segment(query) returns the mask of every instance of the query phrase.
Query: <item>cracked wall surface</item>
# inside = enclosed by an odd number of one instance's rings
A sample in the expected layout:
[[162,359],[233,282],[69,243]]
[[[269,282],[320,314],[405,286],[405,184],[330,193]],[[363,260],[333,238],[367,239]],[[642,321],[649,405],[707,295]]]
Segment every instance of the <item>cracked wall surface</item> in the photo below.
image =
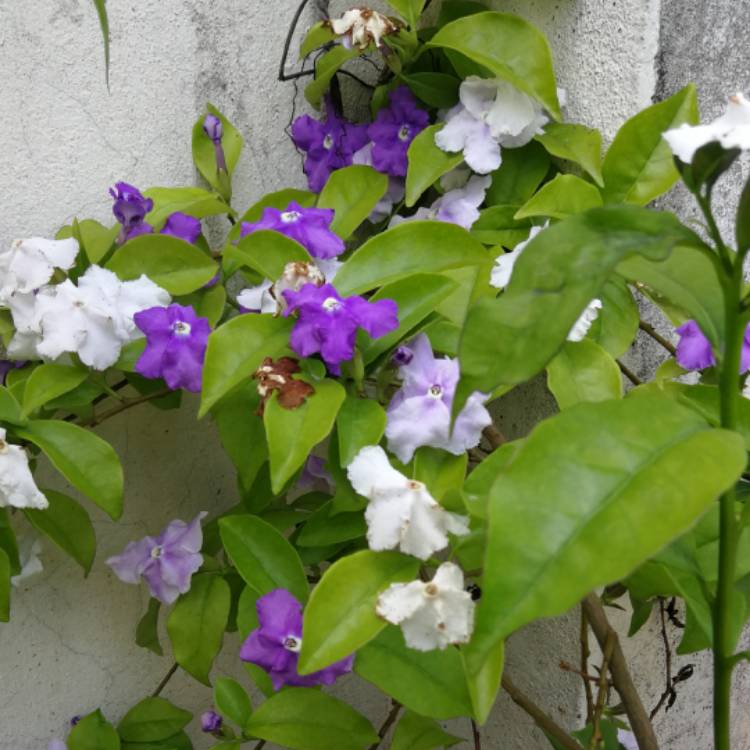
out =
[[[0,182],[0,243],[18,236],[49,235],[75,216],[111,220],[107,188],[120,178],[142,187],[199,183],[190,158],[190,128],[208,100],[224,111],[246,137],[246,148],[235,178],[235,205],[241,209],[267,191],[304,184],[299,158],[284,132],[293,111],[305,111],[302,96],[294,97],[294,85],[276,81],[281,48],[297,0],[147,0],[109,3],[112,37],[110,91],[105,88],[100,32],[89,0],[41,0],[23,3],[0,1],[0,70],[4,71],[0,104]],[[46,573],[16,593],[11,624],[0,626],[0,749],[37,750],[53,736],[63,736],[69,717],[101,707],[113,722],[141,696],[154,689],[171,663],[133,645],[133,629],[147,601],[144,589],[119,583],[102,562],[130,540],[154,532],[174,517],[189,518],[199,510],[218,511],[235,502],[234,475],[209,421],[196,422],[192,400],[184,412],[131,411],[101,426],[100,433],[115,445],[126,469],[126,511],[118,525],[90,506],[100,544],[93,570],[85,582],[75,564],[48,544],[43,555]],[[518,12],[539,25],[550,38],[560,85],[568,91],[568,119],[599,127],[609,140],[623,121],[656,97],[666,96],[691,79],[701,84],[701,101],[708,115],[716,115],[726,92],[746,86],[748,59],[740,16],[750,17],[746,4],[716,0],[494,0],[495,9]],[[577,617],[572,615],[535,624],[511,637],[507,669],[517,683],[565,726],[581,725],[580,681],[557,667],[559,660],[577,661]],[[708,747],[710,666],[705,658],[678,659],[677,664],[696,662],[696,676],[682,688],[677,705],[656,723],[664,748]],[[532,750],[549,747],[523,714],[502,694],[484,732],[484,750]],[[497,409],[502,428],[510,435],[521,435],[554,407],[541,379],[502,400]],[[654,620],[627,648],[648,704],[655,703],[663,688],[663,652]],[[333,692],[350,700],[377,725],[387,712],[387,701],[353,675],[339,682]],[[178,672],[163,695],[198,713],[208,707],[209,691]],[[232,674],[249,685],[237,663],[238,640],[230,635],[215,674]],[[630,362],[643,371],[653,367],[658,351],[642,341]],[[738,742],[749,743],[748,717],[741,707],[736,716]],[[690,216],[684,194],[677,193],[668,206]],[[211,745],[192,722],[190,732],[199,750]],[[469,738],[468,722],[447,722],[451,731]],[[731,217],[728,188],[723,212],[724,223]],[[303,28],[312,21],[310,10],[301,20]],[[58,481],[51,471],[44,473],[51,485]]]

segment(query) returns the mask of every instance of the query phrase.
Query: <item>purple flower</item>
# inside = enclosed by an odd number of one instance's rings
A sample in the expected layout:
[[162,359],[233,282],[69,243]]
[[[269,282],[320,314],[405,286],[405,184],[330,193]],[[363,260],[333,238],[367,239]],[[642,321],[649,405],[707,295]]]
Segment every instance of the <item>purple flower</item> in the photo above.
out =
[[681,337],[676,349],[676,360],[683,369],[690,370],[701,370],[715,365],[716,361],[712,349],[711,343],[694,320],[689,320],[684,324],[676,329],[676,333]]
[[201,233],[201,224],[200,220],[192,216],[179,212],[173,212],[167,219],[160,233],[169,235],[193,244],[197,241]]
[[327,487],[327,491],[331,494],[335,494],[335,481],[331,475],[326,469],[326,460],[318,456],[311,454],[308,458],[294,488],[299,491],[310,491],[314,490],[323,484]]
[[414,352],[408,347],[403,345],[396,348],[392,356],[392,363],[399,367],[407,365],[413,360]]
[[340,363],[353,358],[357,328],[362,327],[372,338],[378,338],[398,328],[397,305],[393,300],[386,299],[370,302],[359,296],[341,297],[331,283],[320,286],[307,284],[299,291],[285,290],[283,294],[289,306],[284,312],[285,318],[295,311],[299,311],[299,317],[291,333],[290,341],[292,349],[300,356],[307,357],[318,351],[332,374],[340,374]]
[[10,371],[22,368],[28,363],[23,360],[12,360],[0,359],[0,385],[5,385],[7,377]]
[[284,589],[275,589],[257,600],[256,606],[260,627],[250,633],[242,647],[239,657],[244,661],[253,663],[264,669],[269,675],[276,691],[285,685],[308,687],[322,684],[331,685],[340,676],[352,670],[353,654],[317,672],[307,675],[300,675],[297,671],[298,655],[301,648],[302,626],[303,622],[301,605],[291,593]]
[[129,543],[122,554],[109,558],[106,562],[122,582],[136,584],[140,582],[141,577],[145,578],[153,597],[165,604],[170,604],[190,589],[191,577],[202,566],[202,557],[200,553],[203,537],[200,522],[207,514],[201,511],[189,525],[179,519],[170,522],[164,531],[156,538],[149,536],[137,541]]
[[137,188],[125,182],[117,182],[114,187],[109,190],[110,194],[114,199],[113,214],[122,227],[118,240],[120,244],[133,237],[154,231],[149,224],[144,221],[145,217],[153,208],[153,199],[145,198]]
[[201,728],[203,732],[212,734],[221,732],[223,721],[222,717],[219,714],[212,710],[208,710],[201,715]]
[[334,216],[334,209],[305,208],[292,201],[284,211],[270,207],[263,208],[262,218],[258,222],[243,223],[240,236],[244,237],[258,230],[273,230],[281,233],[300,243],[313,257],[327,259],[341,254],[345,249],[344,241],[329,229]]
[[400,86],[390,93],[390,105],[380,110],[374,121],[368,128],[368,134],[373,143],[372,156],[373,165],[377,170],[396,177],[405,177],[408,165],[407,152],[412,141],[429,123],[429,114],[418,106],[415,98],[407,87]]
[[205,116],[203,126],[203,130],[206,135],[214,144],[217,169],[228,172],[225,156],[222,144],[223,130],[223,126],[220,118],[210,113]]
[[320,192],[333,170],[352,165],[354,152],[363,147],[368,141],[367,126],[352,124],[337,115],[329,96],[325,97],[326,117],[322,122],[307,115],[299,116],[292,125],[292,138],[296,146],[305,152],[304,172],[307,176],[310,189],[316,192]]
[[136,372],[149,379],[163,378],[171,390],[182,388],[194,392],[200,392],[203,363],[208,337],[211,330],[208,320],[197,315],[192,307],[172,304],[167,307],[153,307],[134,314],[134,323],[146,336],[147,343],[144,351],[135,366]]
[[385,434],[388,440],[388,447],[402,463],[409,463],[417,447],[426,446],[437,447],[457,455],[479,444],[482,430],[493,421],[483,404],[487,396],[477,391],[471,395],[456,419],[452,433],[450,431],[450,418],[455,391],[459,378],[459,365],[457,360],[435,358],[427,335],[421,334],[407,345],[413,354],[412,359],[400,368],[400,373],[403,378],[403,386],[394,396],[388,408],[388,416]]

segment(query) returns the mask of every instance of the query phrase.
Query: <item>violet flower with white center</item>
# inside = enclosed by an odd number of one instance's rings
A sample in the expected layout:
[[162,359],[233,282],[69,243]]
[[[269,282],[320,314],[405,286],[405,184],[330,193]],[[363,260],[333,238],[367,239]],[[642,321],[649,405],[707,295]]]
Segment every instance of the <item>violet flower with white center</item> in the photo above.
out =
[[368,135],[373,144],[372,151],[372,161],[375,169],[395,177],[406,177],[408,165],[407,151],[414,138],[429,125],[429,114],[418,106],[416,98],[406,86],[400,86],[389,94],[390,104],[380,110],[368,128]]
[[533,226],[531,229],[527,239],[517,244],[511,252],[503,253],[495,259],[495,264],[492,270],[491,275],[490,284],[499,289],[503,289],[509,284],[515,264],[526,247],[543,229],[547,228],[549,221],[542,226]]
[[594,298],[587,306],[573,325],[567,337],[567,341],[574,342],[579,342],[585,338],[593,323],[597,318],[602,307],[602,303],[600,299]]
[[146,336],[146,347],[135,366],[136,372],[149,379],[163,378],[171,390],[182,388],[192,392],[200,392],[202,383],[202,370],[208,338],[211,331],[208,319],[198,316],[192,307],[172,304],[167,307],[154,307],[137,313],[134,317],[135,324]]
[[450,429],[452,404],[459,377],[459,364],[457,360],[435,358],[427,335],[420,334],[407,345],[414,355],[409,363],[398,368],[404,384],[393,397],[387,411],[388,418],[385,433],[388,443],[388,449],[395,454],[402,463],[409,463],[416,449],[422,446],[441,448],[457,456],[480,443],[483,429],[492,423],[491,417],[483,405],[488,396],[477,391],[471,394],[455,421],[451,434]]
[[19,573],[10,579],[11,585],[17,588],[25,582],[39,574],[43,571],[43,565],[39,556],[42,551],[42,543],[40,538],[31,534],[22,535],[18,540],[18,550],[21,569]]
[[[405,194],[405,179],[402,177],[395,177],[388,174],[388,187],[385,194],[381,197],[368,218],[373,224],[381,221],[390,216],[394,205],[401,202],[404,198]],[[373,145],[371,141],[353,155],[353,163],[373,167],[372,155]]]
[[444,562],[437,570],[432,580],[428,583],[418,580],[407,583],[394,583],[378,597],[376,608],[377,614],[393,624],[400,625],[407,646],[420,651],[429,651],[435,649],[444,649],[449,645],[468,643],[473,629],[475,604],[470,593],[464,589],[464,578],[461,569],[453,563]]
[[208,513],[201,511],[189,525],[180,520],[171,521],[158,537],[147,536],[143,539],[129,543],[121,554],[109,558],[106,562],[120,580],[126,583],[139,584],[142,577],[147,583],[152,596],[164,604],[172,604],[180,594],[186,593],[190,588],[192,575],[201,567],[203,559],[200,551],[203,540],[201,521]]
[[21,446],[11,444],[6,440],[7,434],[5,429],[0,427],[0,507],[30,508],[42,510],[48,508],[48,500],[38,488],[30,471],[27,454]]
[[369,141],[366,125],[355,125],[338,116],[332,103],[330,96],[325,96],[325,120],[317,120],[307,115],[302,115],[295,120],[292,126],[291,135],[296,147],[305,152],[304,171],[307,176],[310,189],[315,192],[320,192],[333,171],[353,164],[353,154],[364,146]]
[[304,208],[293,200],[284,211],[271,207],[264,207],[260,221],[243,223],[240,236],[244,237],[258,230],[271,230],[279,232],[301,244],[313,257],[326,259],[334,257],[345,251],[344,241],[331,231],[330,226],[334,216],[334,209]]
[[384,450],[378,446],[368,446],[361,449],[347,469],[348,478],[356,492],[369,500],[365,515],[368,528],[367,537],[369,548],[376,551],[396,549],[424,560],[448,546],[448,533],[463,535],[470,533],[466,517],[446,511],[435,501],[423,483],[409,479],[391,466]]
[[114,187],[109,190],[110,194],[114,199],[113,214],[122,227],[117,242],[121,244],[136,236],[152,232],[153,228],[145,221],[145,217],[153,208],[153,199],[145,198],[137,188],[125,182],[117,182]]
[[258,665],[268,673],[275,691],[286,685],[304,687],[333,684],[337,678],[351,671],[353,662],[353,655],[344,658],[319,671],[306,675],[300,675],[297,670],[298,659],[302,644],[303,621],[302,606],[292,594],[284,589],[278,588],[260,597],[256,603],[259,626],[249,634],[240,651],[240,659]]
[[200,721],[201,719],[201,729],[204,733],[217,734],[221,732],[223,721],[222,717],[213,710],[209,710],[201,714]]
[[11,241],[10,246],[0,250],[0,304],[6,304],[11,295],[32,293],[50,281],[56,269],[68,270],[74,265],[80,246],[75,238],[53,240],[37,237],[26,239],[18,239]]
[[172,236],[192,244],[196,242],[200,236],[202,230],[200,220],[187,214],[180,212],[174,212],[168,216],[164,225],[160,233]]
[[209,112],[206,116],[202,127],[205,134],[213,143],[215,151],[215,157],[218,170],[222,170],[228,172],[225,155],[222,144],[223,130],[223,126],[220,118]]
[[292,348],[299,356],[306,357],[319,352],[330,372],[339,376],[341,362],[353,359],[357,329],[362,328],[373,338],[378,338],[398,328],[397,305],[393,300],[386,299],[370,302],[359,296],[341,297],[331,284],[317,285],[307,284],[299,291],[286,290],[283,294],[289,307],[283,313],[286,318],[294,312],[299,312],[299,317],[291,333],[290,342]]

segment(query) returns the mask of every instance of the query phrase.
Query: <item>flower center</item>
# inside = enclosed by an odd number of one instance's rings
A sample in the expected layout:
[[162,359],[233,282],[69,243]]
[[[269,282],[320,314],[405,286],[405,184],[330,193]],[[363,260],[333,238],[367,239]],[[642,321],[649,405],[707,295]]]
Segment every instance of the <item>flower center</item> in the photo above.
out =
[[85,305],[83,301],[81,300],[76,300],[73,302],[73,306],[79,308],[83,308]]
[[408,489],[415,491],[419,490],[423,488],[423,484],[420,482],[414,480],[410,480],[407,484]]
[[191,332],[191,328],[190,324],[183,321],[177,320],[173,325],[173,332],[178,336],[188,336]]
[[301,214],[296,211],[287,211],[281,213],[280,218],[283,223],[294,223],[300,218]]
[[435,384],[430,387],[428,394],[431,398],[439,399],[442,395],[442,389],[440,385]]
[[151,551],[150,555],[153,559],[157,559],[160,558],[163,552],[163,547],[159,545],[156,545]]
[[434,583],[430,583],[425,586],[424,591],[425,596],[432,598],[438,595],[438,587]]
[[400,129],[398,133],[398,138],[402,141],[407,141],[410,136],[410,127],[407,125],[403,125]]
[[322,304],[322,308],[329,312],[331,312],[339,308],[341,305],[340,301],[333,297],[329,297],[324,300]]
[[332,148],[333,144],[333,138],[330,134],[326,134],[323,141],[323,146],[326,150],[330,150]]
[[301,651],[301,647],[302,643],[301,639],[290,635],[285,638],[283,644],[284,648],[291,652],[298,653]]

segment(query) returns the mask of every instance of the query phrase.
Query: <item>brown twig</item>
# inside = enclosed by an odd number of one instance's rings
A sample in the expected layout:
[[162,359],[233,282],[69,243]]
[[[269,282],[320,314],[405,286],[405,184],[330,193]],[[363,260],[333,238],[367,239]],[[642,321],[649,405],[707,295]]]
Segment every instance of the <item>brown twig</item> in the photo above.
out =
[[480,731],[475,721],[472,718],[471,722],[472,732],[474,744],[474,750],[481,750],[481,736]]
[[600,673],[596,705],[595,705],[592,723],[593,727],[592,735],[589,744],[589,750],[596,750],[602,737],[601,736],[600,722],[606,703],[607,695],[609,687],[607,678],[607,674],[615,643],[615,636],[614,631],[610,631],[607,636],[605,647],[603,650],[603,658]]
[[[582,671],[564,660],[561,660],[558,665],[560,669],[577,675],[587,682],[595,683],[599,683],[600,679],[600,676],[582,672]],[[593,708],[593,701],[592,703],[592,710]]]
[[266,744],[266,740],[262,740],[255,746],[254,750],[262,750],[263,746],[264,748]]
[[658,743],[650,720],[631,678],[626,661],[615,632],[610,625],[598,596],[592,593],[583,600],[582,604],[592,630],[604,652],[608,637],[612,634],[614,642],[609,668],[615,688],[620,696],[640,750],[658,750]]
[[502,682],[502,687],[512,700],[531,717],[539,728],[557,742],[564,750],[582,750],[580,744],[522,692],[517,688],[507,675],[503,673]]
[[662,335],[658,333],[652,325],[643,320],[639,320],[639,328],[643,331],[670,353],[674,357],[676,353],[676,347]]
[[174,392],[169,388],[165,388],[150,394],[146,394],[135,398],[125,400],[117,406],[98,415],[95,415],[89,419],[76,423],[80,426],[87,427],[93,427],[97,426],[107,419],[140,404],[161,398]]
[[483,435],[489,443],[492,451],[493,451],[509,441],[493,424],[483,429]]
[[161,681],[157,687],[153,692],[151,697],[158,697],[165,687],[178,668],[178,664],[175,662]]
[[618,358],[617,362],[618,366],[623,374],[630,380],[632,384],[637,386],[642,385],[643,381],[634,373],[622,362]]
[[653,719],[665,702],[669,699],[671,705],[675,692],[672,675],[672,654],[666,624],[666,617],[664,601],[662,597],[659,598],[660,621],[660,631],[662,640],[664,645],[665,659],[665,688],[656,705],[650,713],[650,719]]
[[378,741],[370,746],[369,750],[377,750],[385,737],[390,728],[395,722],[402,707],[400,703],[394,699],[392,699],[391,709],[378,732]]
[[588,674],[588,660],[590,655],[589,640],[589,627],[585,612],[581,606],[580,619],[580,658],[581,662],[580,667],[580,675],[583,681],[585,693],[587,710],[586,717],[586,723],[588,724],[592,721],[593,713],[593,693]]

